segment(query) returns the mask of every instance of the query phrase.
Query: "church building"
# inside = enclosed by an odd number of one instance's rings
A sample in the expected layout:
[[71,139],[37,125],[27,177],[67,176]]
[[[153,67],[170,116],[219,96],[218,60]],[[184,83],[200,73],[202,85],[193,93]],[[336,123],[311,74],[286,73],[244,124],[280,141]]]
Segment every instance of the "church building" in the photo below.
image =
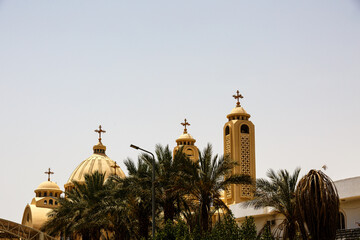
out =
[[[236,101],[236,105],[226,117],[227,119],[223,128],[223,137],[224,155],[229,155],[231,159],[235,160],[238,164],[233,168],[232,173],[237,174],[247,174],[256,180],[255,149],[255,126],[250,120],[250,116],[240,104],[240,100],[244,97],[237,91],[236,95],[233,95]],[[223,200],[227,204],[234,215],[236,220],[239,224],[244,221],[245,216],[253,216],[257,227],[258,232],[266,223],[270,223],[272,229],[274,229],[285,219],[271,208],[255,209],[242,207],[241,203],[250,199],[253,197],[253,190],[251,185],[242,185],[231,185],[223,194]],[[25,208],[22,221],[24,225],[39,229],[47,219],[47,214],[54,208],[58,207],[57,200],[62,192],[58,185],[50,180],[50,175],[54,173],[48,170],[48,180],[40,184],[35,190],[35,196],[30,203]],[[77,168],[73,171],[64,187],[66,191],[70,191],[74,186],[73,181],[84,182],[84,176],[98,171],[102,173],[106,173],[105,179],[114,174],[121,178],[125,178],[125,174],[115,161],[111,160],[106,154],[106,147],[102,144],[101,134],[106,132],[99,125],[99,129],[94,131],[99,134],[98,142],[93,148],[93,154],[79,164]],[[356,228],[359,229],[360,221],[360,190],[353,187],[360,185],[360,177],[355,178],[346,179],[335,182],[340,198],[340,229]],[[187,127],[190,125],[185,118],[183,123],[184,129],[183,133],[176,141],[173,153],[182,148],[185,153],[191,160],[195,161],[199,159],[199,151],[195,144],[196,140],[189,134]]]

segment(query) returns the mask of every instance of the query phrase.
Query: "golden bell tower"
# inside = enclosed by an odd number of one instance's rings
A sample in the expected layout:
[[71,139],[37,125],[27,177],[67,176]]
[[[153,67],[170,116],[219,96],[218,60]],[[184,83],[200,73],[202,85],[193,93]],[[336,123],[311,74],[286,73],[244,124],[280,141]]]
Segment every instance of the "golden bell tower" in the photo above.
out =
[[173,153],[175,155],[179,148],[183,147],[183,152],[193,161],[197,161],[199,158],[199,151],[197,147],[195,145],[196,140],[187,132],[187,126],[191,126],[190,125],[185,118],[184,123],[182,123],[180,124],[184,126],[184,130],[182,135],[176,140],[177,146],[174,148]]
[[[250,175],[252,179],[256,179],[255,158],[255,143],[254,124],[249,120],[250,116],[240,104],[239,99],[244,97],[237,90],[237,94],[232,96],[237,100],[236,107],[227,115],[228,121],[224,126],[223,130],[224,134],[224,155],[229,155],[231,159],[236,161],[239,164],[233,168],[232,172],[238,174],[246,174]],[[250,185],[245,185],[231,185],[230,188],[225,191],[224,195],[225,202],[228,204],[234,204],[248,200],[252,197],[252,190]]]

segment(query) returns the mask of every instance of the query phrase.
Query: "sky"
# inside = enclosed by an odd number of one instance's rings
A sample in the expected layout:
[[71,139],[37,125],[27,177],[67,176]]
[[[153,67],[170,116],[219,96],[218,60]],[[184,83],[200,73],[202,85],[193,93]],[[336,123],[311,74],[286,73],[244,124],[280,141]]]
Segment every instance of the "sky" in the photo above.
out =
[[49,167],[56,173],[51,177],[62,189],[75,167],[92,154],[92,148],[97,142],[97,135],[94,131],[101,124],[105,132],[102,143],[107,146],[107,154],[126,172],[123,162],[126,158],[136,159],[139,152],[129,147],[132,143],[153,152],[157,143],[175,148],[175,140],[182,134],[183,128],[180,124],[186,117],[190,124],[188,131],[196,140],[196,145],[201,149],[211,142],[214,153],[223,154],[223,127],[236,101],[231,97],[238,89],[243,96],[241,103],[255,125],[256,171],[257,177],[264,178],[268,169],[286,169],[292,173],[297,166],[302,168],[301,175],[305,175],[310,169],[320,169],[324,164],[329,168],[324,172],[334,180],[359,176],[360,157],[360,4],[359,0],[280,1],[268,0],[250,1],[232,0],[224,1],[204,0],[102,1],[80,0],[50,1],[0,0],[0,125],[1,129],[0,188],[0,217],[20,223],[24,209],[35,195],[34,191],[40,183],[47,180],[45,172]]

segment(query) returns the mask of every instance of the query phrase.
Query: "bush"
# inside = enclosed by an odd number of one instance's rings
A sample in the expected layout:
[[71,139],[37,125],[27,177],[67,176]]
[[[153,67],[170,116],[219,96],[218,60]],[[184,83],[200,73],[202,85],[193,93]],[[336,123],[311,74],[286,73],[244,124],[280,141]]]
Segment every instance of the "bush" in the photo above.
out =
[[241,228],[241,239],[252,240],[256,240],[257,235],[255,221],[254,223],[254,219],[251,215],[250,217],[245,217],[245,221],[242,223]]

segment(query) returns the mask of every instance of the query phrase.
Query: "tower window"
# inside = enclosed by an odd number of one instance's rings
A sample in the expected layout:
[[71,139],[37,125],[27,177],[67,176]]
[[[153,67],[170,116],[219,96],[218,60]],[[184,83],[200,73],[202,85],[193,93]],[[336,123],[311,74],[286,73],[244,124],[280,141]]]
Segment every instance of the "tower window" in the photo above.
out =
[[47,192],[44,192],[44,197],[48,196],[47,195]]
[[245,124],[244,123],[241,127],[241,133],[247,133],[248,135],[249,131],[249,127]]
[[50,194],[51,198],[53,195],[53,193],[51,191]]
[[225,129],[225,135],[229,135],[230,133],[230,129],[228,125]]
[[194,154],[193,150],[191,149],[187,149],[186,151],[186,155],[189,157],[193,156]]

